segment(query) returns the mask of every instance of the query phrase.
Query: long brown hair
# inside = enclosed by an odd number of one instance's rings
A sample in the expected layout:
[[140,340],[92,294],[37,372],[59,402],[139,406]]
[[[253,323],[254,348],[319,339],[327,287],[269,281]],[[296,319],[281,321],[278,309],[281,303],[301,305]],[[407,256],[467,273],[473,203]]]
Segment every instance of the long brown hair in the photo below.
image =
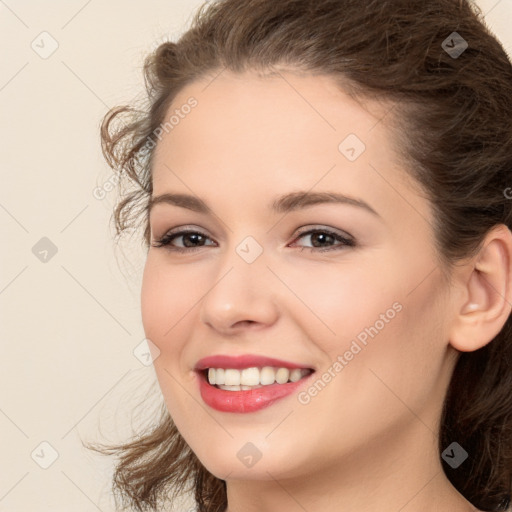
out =
[[[388,101],[395,107],[390,115],[398,150],[409,173],[424,190],[433,206],[437,249],[446,271],[461,258],[475,254],[487,232],[497,224],[512,226],[512,146],[512,65],[504,49],[487,27],[480,9],[466,0],[221,0],[207,2],[198,10],[189,29],[175,42],[163,42],[145,61],[144,71],[148,99],[142,107],[124,106],[112,109],[104,118],[101,130],[103,154],[122,182],[130,186],[117,203],[114,213],[117,236],[129,229],[144,227],[143,241],[150,246],[147,203],[152,191],[151,166],[156,131],[165,120],[170,103],[179,91],[197,78],[213,77],[224,69],[238,72],[246,69],[271,72],[281,66],[331,76],[348,93],[360,98],[371,97]],[[512,316],[497,337],[478,351],[460,354],[445,400],[439,436],[440,452],[455,440],[471,455],[456,471],[443,465],[448,478],[462,495],[475,506],[485,511],[503,511],[510,507],[512,480]],[[119,456],[112,485],[119,504],[139,511],[157,509],[180,492],[192,490],[200,512],[222,512],[227,506],[226,483],[208,473],[179,433],[164,405],[157,425],[124,444],[95,449]],[[469,45],[459,56],[449,52],[455,42],[459,36]]]

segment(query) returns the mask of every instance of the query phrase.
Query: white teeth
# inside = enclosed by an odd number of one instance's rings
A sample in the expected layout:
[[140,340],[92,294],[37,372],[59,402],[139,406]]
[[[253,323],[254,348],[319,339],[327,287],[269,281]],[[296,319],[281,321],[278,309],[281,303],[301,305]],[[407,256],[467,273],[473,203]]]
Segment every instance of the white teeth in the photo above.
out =
[[289,369],[285,368],[279,368],[276,373],[275,376],[276,382],[280,384],[283,384],[287,382],[289,377]]
[[290,375],[289,378],[291,382],[295,382],[299,380],[303,376],[302,371],[301,369],[295,368],[290,371]]
[[216,369],[212,369],[215,370],[215,383],[218,384],[225,384],[225,373],[224,369],[220,368]]
[[221,389],[225,390],[234,391],[239,391],[241,390],[241,386],[239,385],[219,385],[218,387]]
[[237,390],[251,389],[265,385],[270,385],[275,383],[284,384],[290,381],[295,383],[304,376],[309,374],[312,370],[296,368],[291,370],[283,367],[279,368],[266,366],[261,368],[255,367],[246,368],[241,370],[235,369],[213,368],[208,368],[208,382],[212,385],[217,385],[220,389]]
[[241,374],[239,370],[235,369],[225,369],[224,380],[224,384],[226,385],[233,386],[240,385],[241,381]]
[[260,384],[260,373],[258,367],[252,367],[250,368],[246,368],[241,371],[241,376],[240,380],[241,384],[248,386],[255,386]]
[[260,383],[263,385],[270,385],[274,383],[275,381],[275,370],[271,367],[263,367],[260,372]]
[[218,385],[219,388],[225,390],[233,391],[248,390],[255,389],[263,386],[259,385],[255,386],[235,385]]

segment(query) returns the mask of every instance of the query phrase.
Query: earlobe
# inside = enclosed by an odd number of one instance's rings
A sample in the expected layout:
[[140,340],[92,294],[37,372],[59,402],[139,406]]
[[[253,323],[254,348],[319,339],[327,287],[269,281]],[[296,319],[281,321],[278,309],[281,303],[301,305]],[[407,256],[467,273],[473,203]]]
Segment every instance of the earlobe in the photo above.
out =
[[478,303],[470,302],[463,308],[463,309],[461,313],[464,314],[466,314],[477,310],[480,309],[480,305]]
[[500,332],[510,315],[512,308],[512,232],[504,225],[498,225],[488,233],[480,251],[465,267],[464,274],[465,278],[464,293],[465,300],[461,306],[451,330],[450,339],[450,344],[459,351],[466,352],[477,350],[488,343]]

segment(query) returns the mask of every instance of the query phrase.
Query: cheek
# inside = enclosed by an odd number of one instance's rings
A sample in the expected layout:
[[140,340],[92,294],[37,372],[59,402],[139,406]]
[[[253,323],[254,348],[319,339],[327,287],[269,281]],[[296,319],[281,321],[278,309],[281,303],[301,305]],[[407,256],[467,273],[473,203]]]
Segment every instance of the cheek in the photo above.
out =
[[356,263],[350,257],[342,263],[323,262],[316,264],[311,264],[283,269],[282,274],[286,274],[286,280],[296,297],[292,297],[287,301],[298,323],[321,350],[332,357],[349,349],[352,340],[358,337],[363,343],[368,336],[366,329],[376,324],[379,331],[387,329],[388,323],[399,316],[400,289],[386,277],[391,271],[388,266],[387,272],[373,264],[366,265],[363,261]]
[[188,266],[172,265],[165,262],[165,254],[150,254],[147,258],[143,274],[141,293],[141,310],[143,323],[158,337],[162,337],[175,323],[187,313],[204,292],[203,287],[198,285],[202,280],[199,275],[199,271]]
[[[308,305],[336,334],[331,333],[320,321],[301,307],[302,319],[297,321],[323,355],[318,379],[298,397],[305,424],[323,438],[328,447],[339,446],[339,451],[375,439],[384,431],[403,426],[411,421],[417,421],[411,411],[422,416],[424,422],[434,424],[435,408],[442,398],[439,383],[445,346],[445,327],[439,319],[443,312],[443,302],[435,299],[442,289],[437,279],[427,280],[411,294],[411,287],[400,283],[410,282],[405,273],[400,281],[392,268],[377,272],[357,271],[351,266],[351,272],[316,271],[296,282],[296,292],[309,301]],[[344,432],[344,445],[339,444],[339,431]],[[332,456],[330,452],[317,454],[320,459]]]
[[160,349],[160,356],[155,363],[164,361],[181,349],[181,345],[186,338],[183,334],[183,330],[188,314],[201,295],[200,290],[190,285],[195,281],[177,266],[166,265],[161,259],[160,255],[155,256],[150,254],[147,259],[143,275],[141,291],[141,314],[145,335]]
[[[435,387],[446,347],[446,327],[443,322],[444,314],[443,287],[439,274],[434,274],[425,280],[426,269],[430,268],[427,261],[410,260],[407,266],[395,258],[382,257],[377,264],[367,265],[360,261],[360,266],[347,262],[346,266],[318,265],[306,271],[298,269],[288,274],[289,282],[294,283],[293,291],[307,306],[307,308],[295,300],[295,319],[322,354],[322,370],[344,377],[329,380],[338,382],[333,387],[351,395],[356,403],[372,401],[387,385],[401,393],[403,399],[413,403],[427,399],[429,390]],[[416,287],[410,283],[423,283]]]
[[156,255],[149,253],[144,269],[141,290],[141,314],[145,336],[159,349],[159,355],[153,362],[156,375],[159,382],[163,397],[169,410],[178,415],[180,411],[187,411],[191,406],[188,395],[182,391],[182,387],[178,382],[182,380],[185,369],[181,368],[182,354],[186,347],[186,343],[190,336],[192,313],[191,309],[201,295],[200,290],[195,290],[190,284],[190,277],[177,266],[167,265],[160,254]]
[[144,268],[141,291],[141,313],[144,329],[146,336],[162,350],[161,342],[161,338],[164,332],[165,310],[171,311],[172,305],[168,303],[169,297],[166,296],[165,290],[169,288],[169,277],[165,272],[161,271],[159,267],[155,262],[153,258],[149,255]]

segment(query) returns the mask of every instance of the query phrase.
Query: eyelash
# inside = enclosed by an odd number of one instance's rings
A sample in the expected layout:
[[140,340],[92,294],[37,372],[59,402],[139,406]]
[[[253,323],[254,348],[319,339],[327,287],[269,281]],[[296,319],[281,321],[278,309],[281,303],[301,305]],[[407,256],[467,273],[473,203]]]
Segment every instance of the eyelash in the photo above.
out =
[[[320,229],[316,229],[312,229],[299,233],[293,242],[304,236],[319,233],[330,235],[337,241],[342,243],[339,245],[325,248],[311,247],[300,247],[301,253],[304,249],[308,249],[311,252],[324,252],[334,250],[339,250],[346,246],[351,247],[356,247],[355,239],[342,236],[340,234],[325,228]],[[200,235],[204,238],[210,238],[200,231],[190,230],[183,230],[174,233],[170,232],[166,233],[163,237],[153,243],[153,247],[167,247],[168,250],[182,253],[192,251],[204,247],[206,245],[194,247],[178,247],[169,245],[176,238],[190,234]]]

